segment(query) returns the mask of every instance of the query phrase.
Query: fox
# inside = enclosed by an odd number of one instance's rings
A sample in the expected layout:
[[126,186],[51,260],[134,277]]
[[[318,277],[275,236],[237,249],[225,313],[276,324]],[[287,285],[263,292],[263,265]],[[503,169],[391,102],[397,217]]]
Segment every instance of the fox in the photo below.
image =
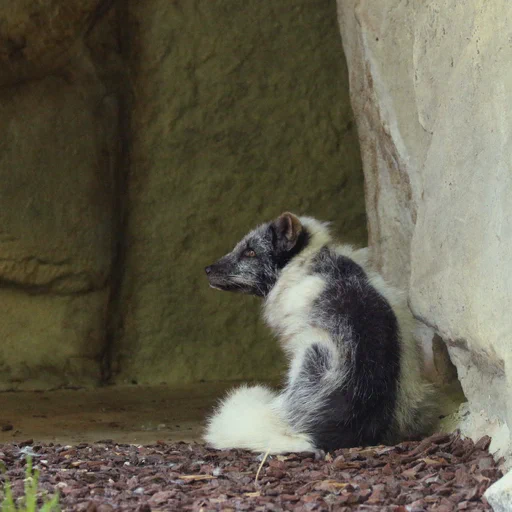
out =
[[263,298],[263,318],[277,337],[288,361],[286,377],[281,390],[276,391],[265,385],[245,385],[228,392],[207,419],[203,440],[215,449],[242,449],[254,452],[276,454],[300,452],[327,453],[343,448],[395,443],[428,435],[432,432],[436,411],[433,386],[423,375],[422,351],[413,334],[415,322],[403,292],[387,283],[371,262],[370,249],[335,242],[330,231],[330,223],[286,212],[275,219],[252,229],[229,253],[205,268],[210,288],[253,295]]

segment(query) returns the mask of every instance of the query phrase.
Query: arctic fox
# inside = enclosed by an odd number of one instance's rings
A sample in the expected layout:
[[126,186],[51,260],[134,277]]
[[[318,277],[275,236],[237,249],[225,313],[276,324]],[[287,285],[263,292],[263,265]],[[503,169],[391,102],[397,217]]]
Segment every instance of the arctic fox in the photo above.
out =
[[429,433],[434,418],[433,389],[422,377],[422,358],[420,349],[413,337],[414,321],[402,293],[388,285],[370,266],[368,249],[355,249],[348,245],[338,245],[332,240],[327,223],[285,212],[278,219],[258,227],[243,238],[230,253],[205,269],[211,287],[261,296],[264,300],[264,319],[278,336],[290,363],[285,388],[279,393],[262,386],[243,386],[229,393],[208,421],[205,441],[217,449],[237,448],[272,453],[309,452],[317,453],[333,451],[340,448],[391,443]]

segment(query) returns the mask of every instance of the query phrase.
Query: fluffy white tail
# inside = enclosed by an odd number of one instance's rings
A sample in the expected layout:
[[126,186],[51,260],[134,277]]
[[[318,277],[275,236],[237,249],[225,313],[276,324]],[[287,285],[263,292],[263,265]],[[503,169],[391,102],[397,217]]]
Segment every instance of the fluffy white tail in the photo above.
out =
[[257,452],[269,452],[273,454],[297,452],[316,452],[315,448],[306,434],[295,433],[281,416],[279,403],[282,398],[267,388],[260,386],[249,387],[244,385],[228,394],[208,422],[205,438],[206,442],[218,449],[230,449],[234,448],[245,449]]

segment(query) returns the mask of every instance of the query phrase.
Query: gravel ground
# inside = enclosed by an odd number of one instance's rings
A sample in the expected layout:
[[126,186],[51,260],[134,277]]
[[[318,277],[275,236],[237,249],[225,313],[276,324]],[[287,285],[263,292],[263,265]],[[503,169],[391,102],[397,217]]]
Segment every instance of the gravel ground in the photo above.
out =
[[113,510],[198,510],[268,510],[341,511],[364,510],[408,512],[430,511],[447,512],[454,510],[491,510],[482,495],[489,486],[502,475],[497,463],[487,451],[490,439],[485,437],[475,444],[457,435],[438,434],[420,442],[408,442],[392,447],[379,447],[340,450],[326,456],[324,460],[316,460],[305,454],[267,457],[256,480],[256,475],[263,457],[241,450],[215,451],[198,444],[160,442],[150,446],[122,445],[108,440],[74,446],[36,445],[31,442],[0,445],[0,459],[5,465],[16,496],[23,495],[25,453],[33,454],[34,466],[40,469],[40,490],[52,494],[59,490],[62,510],[107,512]]

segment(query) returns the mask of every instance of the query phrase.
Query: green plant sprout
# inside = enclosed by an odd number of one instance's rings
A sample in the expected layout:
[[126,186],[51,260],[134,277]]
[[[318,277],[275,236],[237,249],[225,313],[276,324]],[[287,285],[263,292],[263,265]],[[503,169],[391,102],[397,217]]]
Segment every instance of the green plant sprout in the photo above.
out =
[[[27,456],[26,462],[25,479],[25,486],[24,484],[25,495],[20,501],[19,505],[16,504],[13,496],[10,482],[6,479],[3,491],[3,498],[1,502],[1,512],[60,512],[59,499],[58,493],[54,495],[51,499],[45,501],[40,509],[37,508],[37,491],[39,479],[39,470],[33,470],[31,457]],[[6,473],[5,465],[0,463],[0,468],[2,472]]]

